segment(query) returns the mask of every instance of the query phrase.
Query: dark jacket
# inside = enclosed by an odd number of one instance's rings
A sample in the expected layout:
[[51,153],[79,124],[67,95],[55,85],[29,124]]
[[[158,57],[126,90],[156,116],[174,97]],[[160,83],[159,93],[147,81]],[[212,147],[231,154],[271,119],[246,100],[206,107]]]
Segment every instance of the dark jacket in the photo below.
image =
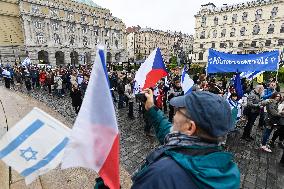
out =
[[278,111],[278,102],[276,100],[272,99],[268,101],[271,101],[266,105],[267,111],[267,117],[266,122],[267,120],[267,125],[268,127],[272,127],[279,124],[279,120],[281,117],[280,113]]
[[250,109],[251,113],[259,113],[260,109],[260,105],[261,99],[260,95],[255,92],[255,90],[253,90],[249,95],[247,99],[247,107]]
[[72,106],[74,107],[81,106],[82,102],[82,95],[80,90],[71,90],[70,95],[70,96],[72,100]]
[[[229,153],[220,151],[215,153],[213,147],[204,147],[192,145],[194,146],[187,146],[186,153],[173,150],[166,150],[161,158],[156,158],[155,161],[150,164],[146,164],[152,161],[147,161],[140,171],[136,173],[133,179],[133,184],[132,189],[193,189],[197,188],[204,189],[208,188],[223,189],[236,189],[240,187],[240,174],[236,164],[232,161],[234,157]],[[171,124],[162,112],[155,107],[154,107],[145,113],[148,119],[148,120],[154,127],[158,139],[161,144],[164,144],[164,139],[166,135],[170,133]],[[194,153],[195,150],[198,150],[198,153]],[[156,152],[155,150],[152,154]]]

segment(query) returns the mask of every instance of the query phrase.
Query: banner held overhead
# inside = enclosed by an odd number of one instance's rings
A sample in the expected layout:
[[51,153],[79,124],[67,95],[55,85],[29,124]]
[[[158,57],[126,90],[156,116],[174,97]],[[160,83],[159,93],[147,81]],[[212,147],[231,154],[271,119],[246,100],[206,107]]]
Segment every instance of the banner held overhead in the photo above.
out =
[[279,51],[274,51],[257,54],[231,54],[215,51],[217,50],[209,49],[209,55],[208,59],[207,72],[210,73],[238,72],[257,71],[275,71],[278,69],[279,55]]

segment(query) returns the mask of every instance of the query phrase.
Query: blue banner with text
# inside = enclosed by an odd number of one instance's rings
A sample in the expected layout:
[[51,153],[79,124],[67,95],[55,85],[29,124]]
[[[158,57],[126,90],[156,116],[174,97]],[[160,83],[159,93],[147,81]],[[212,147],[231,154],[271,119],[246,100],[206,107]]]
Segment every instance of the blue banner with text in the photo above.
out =
[[236,72],[259,71],[275,71],[278,69],[279,55],[279,51],[274,51],[257,54],[231,54],[215,51],[217,50],[209,49],[208,63],[207,68],[207,73],[213,73],[232,72]]

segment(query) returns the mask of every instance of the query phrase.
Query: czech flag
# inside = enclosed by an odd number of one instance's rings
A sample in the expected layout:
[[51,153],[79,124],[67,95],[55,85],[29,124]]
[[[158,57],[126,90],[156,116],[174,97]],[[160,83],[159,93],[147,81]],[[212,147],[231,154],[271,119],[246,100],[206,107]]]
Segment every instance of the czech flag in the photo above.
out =
[[156,48],[149,56],[145,61],[140,67],[136,74],[135,79],[135,85],[134,89],[136,94],[147,88],[154,87],[160,79],[168,75],[168,73],[164,64],[160,49]]
[[85,167],[96,171],[103,179],[105,184],[111,189],[120,189],[119,172],[119,134],[115,111],[110,90],[106,66],[105,54],[103,50],[99,49],[96,56],[95,63],[94,63],[89,83],[86,92],[85,97],[71,133],[70,141],[67,145],[63,159],[62,166],[63,169],[71,167]]

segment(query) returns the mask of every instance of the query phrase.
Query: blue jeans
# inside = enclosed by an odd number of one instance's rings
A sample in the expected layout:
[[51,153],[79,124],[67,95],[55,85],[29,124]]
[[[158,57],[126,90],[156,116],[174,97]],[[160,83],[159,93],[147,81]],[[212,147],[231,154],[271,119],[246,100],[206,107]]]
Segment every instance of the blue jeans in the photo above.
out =
[[266,145],[271,133],[273,129],[270,129],[266,128],[263,134],[262,143],[263,146]]
[[124,100],[124,95],[123,94],[119,94],[118,108],[119,109],[123,108]]

